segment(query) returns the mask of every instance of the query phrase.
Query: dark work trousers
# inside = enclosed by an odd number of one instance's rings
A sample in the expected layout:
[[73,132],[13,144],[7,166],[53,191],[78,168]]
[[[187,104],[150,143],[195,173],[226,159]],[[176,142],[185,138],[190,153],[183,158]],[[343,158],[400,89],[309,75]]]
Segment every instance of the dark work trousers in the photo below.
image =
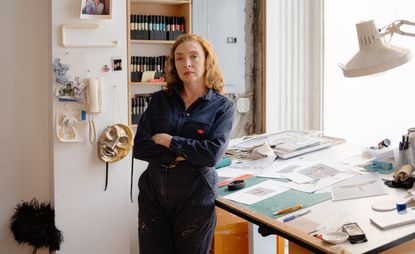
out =
[[156,165],[150,164],[140,177],[139,182],[139,194],[138,198],[139,210],[139,246],[140,254],[205,254],[209,252],[216,222],[215,203],[216,186],[218,177],[215,168],[182,168],[178,167],[170,169]]

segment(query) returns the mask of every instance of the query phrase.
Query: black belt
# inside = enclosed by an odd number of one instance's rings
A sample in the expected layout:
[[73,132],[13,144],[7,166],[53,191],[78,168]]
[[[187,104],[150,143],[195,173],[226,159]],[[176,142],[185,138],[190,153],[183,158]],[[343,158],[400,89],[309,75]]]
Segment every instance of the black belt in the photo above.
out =
[[179,161],[176,161],[170,164],[159,164],[159,166],[160,166],[167,169],[172,169],[179,165]]
[[189,162],[189,161],[184,160],[182,161],[175,161],[171,163],[167,164],[153,164],[153,165],[166,169],[175,169],[181,168],[189,169],[197,169],[204,168],[199,165],[196,165]]

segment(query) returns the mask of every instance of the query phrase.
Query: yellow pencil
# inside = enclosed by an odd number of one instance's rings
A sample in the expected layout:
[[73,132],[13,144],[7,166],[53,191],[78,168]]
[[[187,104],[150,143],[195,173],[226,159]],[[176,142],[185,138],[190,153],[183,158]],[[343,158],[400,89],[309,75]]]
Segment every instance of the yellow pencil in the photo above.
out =
[[273,213],[273,215],[276,215],[283,214],[295,211],[300,209],[304,207],[302,206],[304,205],[298,204],[297,205],[279,210]]

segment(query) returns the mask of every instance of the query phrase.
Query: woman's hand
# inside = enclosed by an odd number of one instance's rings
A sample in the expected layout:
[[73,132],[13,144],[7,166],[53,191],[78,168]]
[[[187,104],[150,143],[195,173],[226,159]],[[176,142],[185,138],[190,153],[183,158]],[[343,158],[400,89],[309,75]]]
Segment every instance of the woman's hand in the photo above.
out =
[[172,136],[168,134],[164,133],[158,133],[152,136],[152,138],[153,142],[160,145],[165,146],[167,148],[169,148],[171,140],[172,140]]
[[182,161],[186,160],[184,157],[180,156],[178,156],[175,161]]

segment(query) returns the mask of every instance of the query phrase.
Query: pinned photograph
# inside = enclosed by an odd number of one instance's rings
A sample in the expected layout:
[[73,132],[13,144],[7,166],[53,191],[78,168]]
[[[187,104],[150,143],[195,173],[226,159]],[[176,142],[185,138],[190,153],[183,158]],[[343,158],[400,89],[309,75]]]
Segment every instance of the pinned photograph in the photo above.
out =
[[112,0],[81,0],[81,9],[80,18],[83,19],[111,19],[112,17],[112,9],[111,11]]
[[113,64],[112,62],[113,66],[113,71],[121,71],[122,69],[122,59],[120,58],[113,58],[112,60]]

